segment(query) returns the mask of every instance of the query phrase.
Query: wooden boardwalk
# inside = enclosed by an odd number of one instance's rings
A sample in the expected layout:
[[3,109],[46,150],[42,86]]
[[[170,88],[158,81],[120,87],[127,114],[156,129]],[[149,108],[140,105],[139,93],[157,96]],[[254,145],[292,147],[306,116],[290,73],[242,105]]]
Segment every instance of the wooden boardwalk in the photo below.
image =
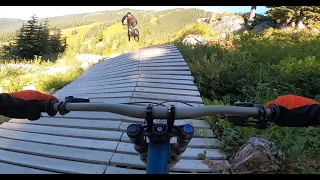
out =
[[[19,119],[14,119],[0,125],[0,173],[75,173],[110,174],[145,173],[145,165],[140,161],[139,157],[125,132],[127,126],[131,123],[143,123],[144,119],[132,118],[105,112],[71,112],[64,116],[49,117],[45,113],[40,120],[34,121]],[[172,45],[163,45],[144,48],[113,58],[95,65],[77,79],[59,91],[54,95],[61,99],[69,95],[80,97],[89,97],[92,102],[109,102],[113,103],[136,102],[184,101],[195,106],[203,106],[202,100],[186,63],[179,51]],[[188,123],[196,127],[196,137],[192,139],[187,149],[182,155],[180,162],[173,168],[172,173],[208,173],[213,170],[199,158],[199,154],[206,152],[208,158],[215,162],[224,162],[225,154],[218,149],[219,141],[215,139],[209,125],[206,121],[190,119],[176,121],[176,125]],[[184,103],[166,103],[178,106],[186,106]],[[146,103],[138,103],[138,105],[146,105]],[[177,141],[173,137],[172,142]]]

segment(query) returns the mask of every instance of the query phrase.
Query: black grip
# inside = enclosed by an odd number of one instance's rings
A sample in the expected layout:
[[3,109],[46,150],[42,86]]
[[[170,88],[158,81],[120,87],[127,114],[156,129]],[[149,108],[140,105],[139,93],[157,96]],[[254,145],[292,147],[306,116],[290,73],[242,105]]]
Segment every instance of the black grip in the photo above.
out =
[[38,110],[41,112],[46,112],[46,102],[38,102],[36,106],[37,107],[37,111]]

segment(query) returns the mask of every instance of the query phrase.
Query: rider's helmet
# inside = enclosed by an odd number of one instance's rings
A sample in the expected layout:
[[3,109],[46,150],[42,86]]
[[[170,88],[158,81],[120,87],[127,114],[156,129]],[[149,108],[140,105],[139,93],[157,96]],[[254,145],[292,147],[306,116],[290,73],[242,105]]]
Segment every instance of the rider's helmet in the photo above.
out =
[[128,10],[127,15],[131,15],[131,11],[130,13]]

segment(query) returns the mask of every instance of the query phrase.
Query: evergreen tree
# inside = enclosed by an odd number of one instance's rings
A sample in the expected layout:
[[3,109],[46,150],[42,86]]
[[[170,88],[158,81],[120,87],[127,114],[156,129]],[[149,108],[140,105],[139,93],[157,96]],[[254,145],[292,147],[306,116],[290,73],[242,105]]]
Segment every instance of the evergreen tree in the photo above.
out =
[[38,19],[34,14],[27,23],[23,25],[18,34],[17,38],[17,42],[16,51],[14,51],[16,56],[27,59],[32,59],[36,56],[40,56],[49,55],[53,53],[61,53],[65,51],[66,47],[66,39],[61,38],[61,29],[53,29],[53,35],[51,35],[48,26],[48,20],[46,20],[42,23],[38,24]]
[[61,37],[61,30],[56,28],[57,29],[53,29],[53,33],[50,37],[50,43],[49,43],[51,46],[51,52],[54,53],[61,53],[65,51],[66,47],[66,39]]
[[270,8],[267,12],[268,15],[279,22],[279,28],[282,29],[288,28],[287,27],[290,22],[294,22],[296,24],[300,23],[298,22],[303,22],[307,24],[312,24],[316,21],[320,21],[320,6],[267,6]]
[[37,43],[37,48],[39,51],[35,54],[42,56],[50,53],[51,51],[50,41],[48,25],[48,21],[47,19],[43,22],[45,23],[41,23],[38,28],[37,40],[36,45]]
[[36,44],[37,38],[37,33],[38,27],[37,25],[38,19],[34,14],[29,21],[25,24],[23,25],[18,34],[17,45],[17,50],[18,48],[17,54],[18,52],[17,56],[28,59],[32,59],[37,53],[35,52],[39,51],[39,50]]

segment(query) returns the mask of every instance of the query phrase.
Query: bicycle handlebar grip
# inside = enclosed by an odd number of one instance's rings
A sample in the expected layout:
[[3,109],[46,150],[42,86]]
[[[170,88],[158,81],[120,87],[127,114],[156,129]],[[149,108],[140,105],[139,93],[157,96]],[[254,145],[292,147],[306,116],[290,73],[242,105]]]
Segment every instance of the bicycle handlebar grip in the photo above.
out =
[[53,109],[53,104],[58,102],[58,101],[52,98],[50,99],[45,102],[38,102],[36,106],[39,111],[41,112],[45,112],[50,116],[55,116],[57,113],[58,112]]
[[46,112],[46,102],[38,102],[36,105],[37,110],[39,110],[41,112]]

